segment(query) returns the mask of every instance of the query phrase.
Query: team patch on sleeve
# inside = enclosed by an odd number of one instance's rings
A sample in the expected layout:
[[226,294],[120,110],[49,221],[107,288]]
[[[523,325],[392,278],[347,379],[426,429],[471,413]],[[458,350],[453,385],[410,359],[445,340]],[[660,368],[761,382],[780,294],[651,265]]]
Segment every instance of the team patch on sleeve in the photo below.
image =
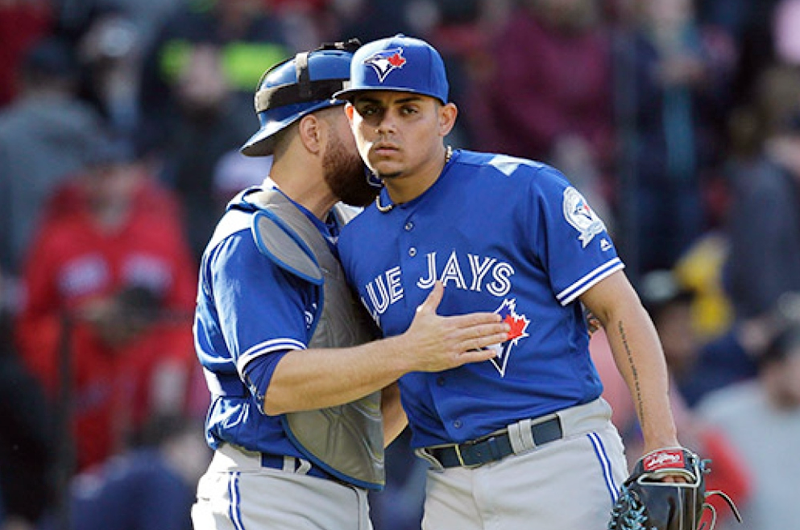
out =
[[605,224],[591,208],[585,198],[573,187],[569,187],[564,190],[563,197],[563,213],[566,220],[572,227],[580,233],[578,237],[584,249],[596,234],[597,235],[606,231]]

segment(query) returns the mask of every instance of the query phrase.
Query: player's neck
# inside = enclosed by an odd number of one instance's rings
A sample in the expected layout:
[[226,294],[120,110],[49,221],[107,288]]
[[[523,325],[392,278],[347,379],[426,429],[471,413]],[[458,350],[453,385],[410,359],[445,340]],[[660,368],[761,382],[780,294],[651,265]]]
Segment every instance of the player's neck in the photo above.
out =
[[319,219],[324,220],[338,200],[333,194],[324,180],[321,169],[308,162],[304,165],[292,164],[282,160],[273,165],[270,176],[285,195],[311,212]]
[[434,158],[428,163],[424,164],[412,172],[402,173],[383,177],[383,180],[393,204],[402,204],[414,200],[430,188],[438,179],[452,156],[452,149],[448,145],[445,150],[443,147],[443,154]]

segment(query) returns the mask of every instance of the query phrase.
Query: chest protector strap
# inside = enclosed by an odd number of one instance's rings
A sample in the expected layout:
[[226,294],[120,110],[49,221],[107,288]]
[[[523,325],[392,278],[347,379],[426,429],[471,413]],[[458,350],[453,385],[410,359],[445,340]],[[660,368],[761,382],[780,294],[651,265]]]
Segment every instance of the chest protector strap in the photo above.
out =
[[[376,338],[374,326],[363,308],[353,296],[347,285],[341,266],[316,226],[290,201],[277,191],[264,191],[251,198],[260,208],[253,217],[253,234],[259,250],[288,272],[321,288],[319,303],[308,348],[351,347]],[[385,481],[382,421],[380,411],[380,392],[376,392],[351,403],[322,409],[289,413],[282,417],[284,427],[293,443],[313,462],[330,473],[348,482],[370,489],[381,489]],[[333,212],[343,222],[353,216],[337,204]]]

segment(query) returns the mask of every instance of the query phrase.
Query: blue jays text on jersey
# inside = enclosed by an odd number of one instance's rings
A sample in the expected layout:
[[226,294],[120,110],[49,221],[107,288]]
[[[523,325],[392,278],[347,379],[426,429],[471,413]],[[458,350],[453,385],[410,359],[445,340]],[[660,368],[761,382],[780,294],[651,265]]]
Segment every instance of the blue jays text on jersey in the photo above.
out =
[[[467,365],[440,373],[409,373],[400,380],[403,402],[413,429],[415,447],[470,440],[501,428],[512,422],[594,400],[603,390],[588,351],[588,334],[578,298],[593,285],[624,267],[603,224],[576,188],[557,170],[544,164],[502,155],[457,151],[438,179],[422,196],[382,213],[372,205],[344,228],[339,240],[339,253],[346,275],[372,316],[387,337],[404,332],[435,281],[442,281],[446,290],[438,311],[442,316],[479,311],[496,311],[512,327],[507,341],[496,346],[498,356],[489,362]],[[380,202],[385,205],[391,202],[384,189]]]

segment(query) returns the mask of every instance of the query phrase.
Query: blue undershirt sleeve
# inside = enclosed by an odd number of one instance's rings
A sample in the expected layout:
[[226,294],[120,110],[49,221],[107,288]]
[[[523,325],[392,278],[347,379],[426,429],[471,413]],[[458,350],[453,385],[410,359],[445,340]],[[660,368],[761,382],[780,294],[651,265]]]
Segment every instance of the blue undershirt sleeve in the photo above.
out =
[[283,351],[273,352],[267,355],[262,355],[255,358],[246,365],[243,372],[245,381],[250,391],[257,403],[260,412],[265,415],[264,404],[265,396],[275,370],[279,362],[290,350],[281,350]]

